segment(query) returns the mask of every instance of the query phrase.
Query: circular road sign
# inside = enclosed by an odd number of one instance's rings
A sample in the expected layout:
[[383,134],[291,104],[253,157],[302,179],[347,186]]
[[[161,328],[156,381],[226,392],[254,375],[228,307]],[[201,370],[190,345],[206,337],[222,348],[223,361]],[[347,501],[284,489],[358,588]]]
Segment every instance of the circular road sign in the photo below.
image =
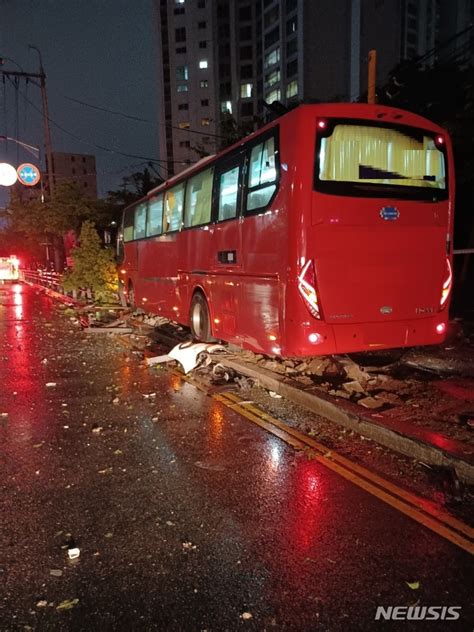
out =
[[17,169],[18,180],[25,186],[33,186],[37,184],[40,180],[40,172],[38,168],[34,165],[30,163],[22,163]]

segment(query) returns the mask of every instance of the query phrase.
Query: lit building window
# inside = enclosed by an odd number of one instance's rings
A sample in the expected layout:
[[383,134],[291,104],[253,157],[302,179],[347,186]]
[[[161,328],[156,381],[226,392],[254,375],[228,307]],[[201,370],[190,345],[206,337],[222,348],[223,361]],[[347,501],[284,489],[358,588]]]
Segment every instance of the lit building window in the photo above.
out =
[[208,118],[202,118],[201,121],[201,126],[209,126],[210,124],[210,119]]
[[278,83],[279,83],[280,79],[280,70],[278,69],[268,73],[265,77],[265,88],[269,88]]
[[222,101],[221,104],[221,112],[227,112],[231,114],[232,114],[232,102],[230,101]]
[[264,65],[265,69],[279,62],[280,60],[280,48],[278,47],[272,51],[265,56]]
[[296,96],[298,93],[298,84],[297,80],[294,80],[289,83],[288,84],[286,90],[286,97],[289,98]]
[[240,94],[241,98],[247,98],[252,96],[253,87],[253,83],[244,83],[246,84],[241,84],[240,90]]
[[176,78],[179,80],[188,80],[189,75],[188,72],[188,66],[184,65],[185,66],[177,66],[176,69]]
[[188,85],[186,84],[182,84],[177,86],[177,92],[187,92],[188,90]]
[[199,67],[200,69],[204,69],[208,68],[208,61],[206,60],[200,60],[199,63]]
[[267,94],[265,100],[269,103],[280,100],[281,94],[279,89],[277,89]]
[[183,121],[178,123],[178,127],[181,129],[188,129],[190,127],[190,123],[187,121]]
[[208,88],[208,80],[201,80],[200,83],[200,87],[203,88]]

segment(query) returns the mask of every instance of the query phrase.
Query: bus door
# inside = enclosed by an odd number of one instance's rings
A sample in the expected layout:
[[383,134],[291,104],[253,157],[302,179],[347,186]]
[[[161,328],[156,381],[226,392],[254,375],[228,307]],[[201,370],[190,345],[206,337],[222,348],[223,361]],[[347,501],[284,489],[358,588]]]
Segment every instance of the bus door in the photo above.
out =
[[272,350],[275,354],[280,352],[280,279],[286,265],[285,259],[287,247],[288,234],[286,222],[287,214],[282,212],[284,207],[281,199],[277,200],[280,179],[278,127],[274,127],[266,134],[255,139],[248,149],[248,164],[242,208],[243,215],[242,230],[242,249],[245,254],[242,273],[241,300],[245,308],[246,320],[241,332],[247,346],[258,352],[264,351],[268,346],[269,341],[273,341]]
[[239,153],[216,165],[214,195],[214,215],[215,223],[211,229],[213,234],[210,270],[213,281],[211,288],[211,298],[214,323],[214,332],[217,337],[221,335],[230,341],[237,342],[236,333],[240,328],[241,313],[239,313],[241,286],[241,274],[243,259],[243,255],[241,247],[241,219],[240,214],[244,158],[244,151]]

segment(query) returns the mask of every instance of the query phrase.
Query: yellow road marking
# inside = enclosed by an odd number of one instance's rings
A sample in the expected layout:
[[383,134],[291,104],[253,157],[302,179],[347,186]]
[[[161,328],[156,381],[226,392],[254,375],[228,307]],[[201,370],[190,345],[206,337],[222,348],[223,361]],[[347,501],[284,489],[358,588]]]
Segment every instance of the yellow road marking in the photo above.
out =
[[[418,506],[423,505],[421,508],[435,518],[445,523],[464,534],[470,539],[474,539],[474,529],[445,512],[434,504],[398,487],[394,484],[371,471],[344,457],[336,452],[332,451],[331,459],[357,474],[381,487],[411,504]],[[315,450],[325,454],[328,452],[328,448],[314,440],[314,439],[288,426],[279,420],[271,416],[252,405],[245,405],[245,409],[251,409],[254,414],[260,414],[274,425],[284,429],[289,433],[296,437]],[[237,404],[240,398],[234,393],[226,393],[225,396]]]
[[378,475],[342,456],[311,438],[270,415],[250,402],[246,402],[235,393],[227,392],[212,394],[207,386],[194,377],[188,377],[177,371],[172,371],[183,379],[208,394],[227,407],[237,412],[263,429],[284,441],[296,449],[311,448],[315,453],[315,460],[366,491],[469,553],[474,555],[474,529],[440,509],[428,501],[402,489]]

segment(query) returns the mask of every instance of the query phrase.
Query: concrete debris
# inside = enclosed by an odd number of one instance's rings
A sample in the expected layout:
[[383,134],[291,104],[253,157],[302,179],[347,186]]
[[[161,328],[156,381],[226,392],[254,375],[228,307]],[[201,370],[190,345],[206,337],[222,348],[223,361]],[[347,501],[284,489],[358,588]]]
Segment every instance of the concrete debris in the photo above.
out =
[[267,370],[280,374],[285,374],[285,366],[280,362],[276,360],[266,360],[264,359],[258,362],[259,366]]
[[[377,375],[377,377],[374,381],[373,388],[381,388],[385,391],[396,392],[405,392],[407,389],[407,382],[405,381],[398,380],[386,375]],[[372,383],[372,380],[369,381]]]
[[343,383],[343,387],[347,392],[351,394],[356,393],[365,393],[364,387],[356,380],[352,380],[354,381]]
[[345,373],[351,380],[359,382],[364,388],[370,378],[369,374],[360,368],[360,366],[351,360],[345,359],[341,361]]
[[376,409],[382,407],[384,404],[384,402],[380,400],[373,397],[366,397],[361,399],[357,401],[357,403],[362,406],[369,409]]
[[333,358],[325,356],[319,356],[321,357],[316,357],[311,360],[305,372],[310,375],[323,376],[329,378],[336,378],[342,376],[344,372],[341,364]]
[[399,396],[394,393],[390,392],[381,392],[375,395],[375,400],[376,399],[384,403],[398,406],[403,404],[403,400]]
[[329,390],[329,394],[330,394],[337,397],[341,397],[345,399],[350,399],[351,395],[349,392],[343,390],[337,389],[339,390]]

